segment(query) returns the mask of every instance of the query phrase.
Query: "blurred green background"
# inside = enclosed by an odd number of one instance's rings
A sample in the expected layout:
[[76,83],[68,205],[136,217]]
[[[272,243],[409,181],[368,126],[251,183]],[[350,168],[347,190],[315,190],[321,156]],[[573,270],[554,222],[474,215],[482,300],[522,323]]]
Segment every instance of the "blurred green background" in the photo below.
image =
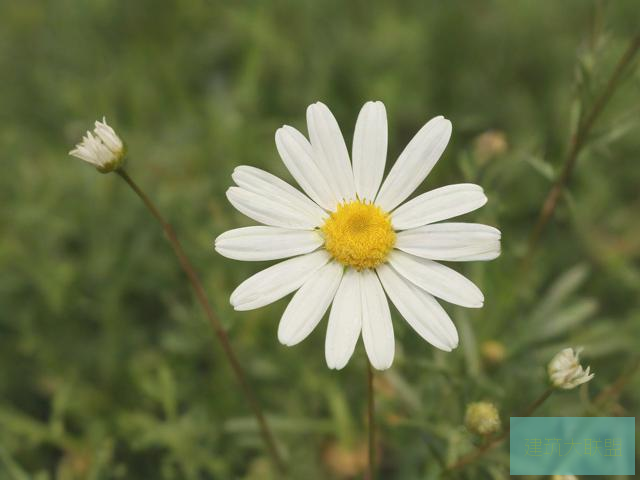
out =
[[[389,167],[413,134],[432,116],[445,114],[455,125],[450,145],[420,191],[467,180],[484,186],[489,205],[465,218],[499,227],[503,233],[503,255],[494,262],[453,266],[471,277],[485,292],[485,308],[471,311],[444,305],[461,332],[461,345],[454,353],[441,353],[417,337],[396,313],[397,355],[392,369],[376,377],[381,478],[438,478],[442,468],[481,442],[462,426],[466,404],[485,399],[497,404],[504,423],[546,389],[545,363],[562,347],[584,345],[584,360],[597,374],[593,381],[577,390],[554,394],[539,411],[540,415],[636,415],[640,401],[638,377],[632,378],[640,345],[640,167],[640,81],[635,62],[591,134],[555,217],[544,234],[528,273],[520,268],[529,235],[544,198],[561,168],[576,121],[593,103],[638,26],[638,2],[413,1],[390,3],[356,1],[230,2],[195,0],[54,0],[0,0],[0,479],[279,479],[265,454],[257,429],[218,344],[156,223],[117,175],[104,175],[66,154],[102,114],[129,145],[128,169],[172,222],[196,266],[263,403],[295,479],[361,478],[366,461],[366,362],[361,343],[344,371],[328,371],[323,357],[325,322],[303,343],[290,349],[278,344],[275,330],[286,300],[252,312],[233,312],[227,298],[236,285],[265,265],[230,261],[213,252],[212,239],[225,230],[252,223],[230,207],[224,196],[234,166],[251,164],[293,181],[278,158],[273,139],[275,130],[285,122],[306,132],[304,108],[318,99],[332,107],[350,146],[355,118],[366,99],[383,100],[389,116]],[[457,474],[458,478],[508,478],[508,450],[503,446]]]

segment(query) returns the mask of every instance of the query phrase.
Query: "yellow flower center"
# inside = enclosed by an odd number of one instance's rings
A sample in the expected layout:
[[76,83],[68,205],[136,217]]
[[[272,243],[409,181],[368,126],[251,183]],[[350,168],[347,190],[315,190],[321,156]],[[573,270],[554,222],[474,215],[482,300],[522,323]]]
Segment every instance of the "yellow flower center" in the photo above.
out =
[[321,228],[325,238],[325,247],[335,260],[346,266],[358,269],[373,268],[384,262],[395,243],[396,235],[392,227],[389,214],[374,205],[355,200],[351,202],[338,205],[336,211],[332,213]]

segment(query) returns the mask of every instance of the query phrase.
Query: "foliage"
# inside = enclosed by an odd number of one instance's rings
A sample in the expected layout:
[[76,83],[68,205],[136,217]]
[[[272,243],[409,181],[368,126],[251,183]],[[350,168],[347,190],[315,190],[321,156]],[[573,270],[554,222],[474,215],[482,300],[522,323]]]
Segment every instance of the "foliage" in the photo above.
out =
[[[199,271],[260,396],[296,479],[346,478],[361,475],[365,455],[366,366],[361,344],[345,371],[329,372],[323,361],[324,324],[303,344],[290,349],[277,344],[276,327],[285,301],[253,312],[234,312],[227,302],[231,289],[263,265],[230,261],[213,253],[212,239],[224,230],[251,223],[229,206],[224,195],[235,165],[255,165],[292,181],[278,158],[272,135],[283,122],[304,130],[305,105],[320,99],[334,110],[349,144],[359,107],[369,98],[385,101],[389,117],[389,163],[429,117],[444,113],[455,128],[448,150],[420,190],[463,181],[482,183],[490,199],[487,206],[466,218],[501,227],[504,253],[495,263],[454,266],[468,274],[485,291],[485,308],[471,311],[446,306],[461,332],[461,346],[452,353],[439,352],[416,337],[396,314],[397,353],[393,368],[376,378],[382,478],[439,478],[439,460],[448,464],[480,442],[462,427],[467,403],[486,399],[498,405],[504,424],[545,389],[545,364],[561,347],[584,345],[583,359],[597,375],[578,391],[555,394],[542,406],[540,415],[634,415],[640,403],[639,383],[631,381],[618,395],[598,403],[592,400],[624,373],[640,347],[639,115],[640,81],[634,68],[599,120],[528,272],[520,269],[528,238],[544,197],[561,167],[576,120],[593,103],[637,26],[637,2],[511,2],[506,0],[473,2],[283,2],[63,0],[0,2],[0,144],[2,155],[0,202],[0,479],[130,479],[275,478],[251,417],[217,343],[157,225],[117,176],[103,176],[66,154],[93,120],[104,114],[129,145],[129,169],[170,218]],[[459,473],[462,478],[507,478],[507,450],[497,449]],[[487,355],[489,341],[505,346],[504,358]]]

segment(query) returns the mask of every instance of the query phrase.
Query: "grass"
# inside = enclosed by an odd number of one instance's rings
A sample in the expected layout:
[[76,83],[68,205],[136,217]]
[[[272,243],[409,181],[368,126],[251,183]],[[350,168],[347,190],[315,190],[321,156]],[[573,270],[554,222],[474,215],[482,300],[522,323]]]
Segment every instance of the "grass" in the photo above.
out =
[[[213,252],[212,241],[221,231],[252,223],[231,208],[224,196],[235,165],[254,165],[292,181],[278,157],[272,136],[282,123],[305,130],[304,108],[319,99],[331,106],[350,145],[356,116],[364,100],[382,99],[389,114],[389,166],[415,132],[431,117],[442,113],[453,121],[453,141],[419,192],[450,183],[473,182],[483,185],[490,203],[464,219],[498,226],[503,233],[503,255],[495,262],[454,266],[483,288],[485,308],[471,311],[444,305],[459,329],[462,344],[452,353],[441,353],[418,338],[394,311],[397,355],[392,369],[375,377],[381,479],[439,478],[441,463],[450,464],[480,442],[463,428],[465,405],[485,399],[497,404],[504,423],[546,390],[545,364],[562,347],[580,345],[597,377],[581,389],[554,395],[539,408],[540,415],[634,415],[640,403],[640,389],[633,372],[640,344],[640,234],[638,184],[640,78],[634,61],[587,139],[553,218],[545,229],[526,275],[521,268],[529,237],[545,197],[561,171],[577,121],[593,106],[636,30],[636,2],[459,2],[299,2],[135,1],[29,1],[0,3],[0,271],[0,479],[253,479],[278,478],[218,345],[157,225],[117,176],[100,174],[66,155],[94,119],[104,116],[128,142],[128,169],[169,218],[196,267],[263,404],[295,479],[358,478],[366,465],[367,364],[361,343],[345,371],[328,371],[323,358],[325,322],[302,344],[289,349],[278,344],[275,331],[286,300],[252,312],[234,312],[227,301],[232,288],[264,265],[226,260]],[[499,447],[459,472],[460,478],[507,478],[508,454]],[[504,346],[504,358],[492,354],[490,341]]]

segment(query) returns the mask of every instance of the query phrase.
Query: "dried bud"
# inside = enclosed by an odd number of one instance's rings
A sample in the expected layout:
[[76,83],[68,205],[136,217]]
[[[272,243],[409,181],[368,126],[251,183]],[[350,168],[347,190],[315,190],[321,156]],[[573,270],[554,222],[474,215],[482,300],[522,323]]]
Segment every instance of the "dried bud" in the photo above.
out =
[[488,435],[494,433],[499,430],[501,424],[498,411],[494,404],[490,402],[475,402],[469,404],[467,407],[465,417],[465,426],[470,432],[481,435]]
[[367,466],[368,452],[368,447],[365,442],[356,444],[349,448],[337,442],[332,442],[325,447],[323,454],[323,460],[328,470],[332,473],[331,478],[353,478],[361,475]]
[[93,165],[102,173],[107,173],[117,169],[122,165],[126,151],[125,147],[122,141],[115,132],[106,122],[104,116],[102,122],[96,121],[93,133],[88,130],[81,143],[77,144],[75,149],[69,152],[69,154]]
[[490,130],[481,134],[475,138],[473,150],[475,157],[480,165],[484,164],[493,157],[500,155],[506,152],[508,145],[505,133],[497,130]]
[[493,340],[489,340],[482,343],[481,348],[481,354],[483,359],[487,364],[492,365],[497,365],[503,362],[506,357],[506,349],[504,345],[500,342]]
[[590,367],[583,369],[579,362],[579,356],[581,349],[575,351],[571,348],[566,348],[554,356],[548,366],[548,372],[551,383],[557,388],[568,389],[572,389],[580,385],[589,381],[595,376],[592,372],[590,375]]

